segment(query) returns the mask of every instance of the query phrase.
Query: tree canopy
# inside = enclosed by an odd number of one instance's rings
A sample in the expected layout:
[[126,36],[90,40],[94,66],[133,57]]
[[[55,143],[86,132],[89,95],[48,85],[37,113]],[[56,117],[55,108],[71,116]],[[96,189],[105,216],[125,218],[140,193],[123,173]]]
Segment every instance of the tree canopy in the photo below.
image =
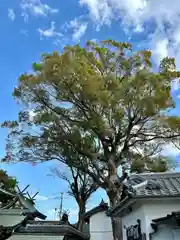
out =
[[[9,137],[11,153],[5,157],[3,161],[15,161],[42,162],[56,159],[79,169],[89,175],[98,186],[104,188],[107,192],[112,204],[116,204],[113,199],[118,196],[121,183],[126,176],[125,168],[129,168],[133,171],[167,171],[167,160],[161,155],[162,145],[171,143],[178,147],[180,136],[180,117],[167,114],[169,110],[176,106],[171,96],[171,84],[173,80],[179,78],[180,72],[176,71],[175,58],[165,58],[161,61],[158,71],[154,71],[152,64],[151,51],[144,50],[135,52],[129,43],[123,43],[107,40],[98,44],[88,41],[84,48],[79,45],[66,47],[62,53],[43,54],[40,62],[32,65],[33,73],[25,73],[19,77],[17,86],[14,90],[13,95],[23,107],[17,121],[5,121],[2,126],[10,129]],[[117,175],[118,166],[122,166],[122,176]],[[33,110],[33,118],[30,113],[29,109]]]
[[16,187],[18,182],[17,181],[15,178],[9,176],[6,171],[2,170],[0,170],[0,183],[3,189],[8,190],[15,190],[15,186]]

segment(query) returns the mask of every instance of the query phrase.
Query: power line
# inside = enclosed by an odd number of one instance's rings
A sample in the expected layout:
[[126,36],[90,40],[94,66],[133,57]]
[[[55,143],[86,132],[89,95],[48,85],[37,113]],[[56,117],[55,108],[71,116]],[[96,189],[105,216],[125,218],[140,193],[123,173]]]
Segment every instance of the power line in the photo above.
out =
[[[55,200],[59,200],[60,198],[60,196],[55,196],[51,195],[52,196],[47,197],[47,199],[36,199],[37,202],[42,202]],[[67,195],[64,196],[63,194],[63,199],[70,199],[71,196]],[[59,195],[59,193],[57,194]]]

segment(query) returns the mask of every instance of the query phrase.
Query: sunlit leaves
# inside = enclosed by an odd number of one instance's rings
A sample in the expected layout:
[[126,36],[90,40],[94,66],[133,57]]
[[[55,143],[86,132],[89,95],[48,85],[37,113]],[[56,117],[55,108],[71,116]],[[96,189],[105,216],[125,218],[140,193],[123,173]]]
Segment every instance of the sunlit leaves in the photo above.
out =
[[8,175],[6,171],[2,170],[0,170],[0,182],[2,185],[4,189],[9,190],[15,190],[15,188],[17,185],[17,181],[16,179],[9,176]]
[[41,72],[43,68],[42,64],[38,63],[40,64],[36,63],[34,63],[33,62],[32,67],[35,72]]
[[152,157],[146,158],[147,157],[143,158],[142,156],[138,156],[138,154],[135,159],[132,161],[131,168],[131,172],[139,173],[148,172],[164,172],[168,170],[168,164],[170,160],[168,158],[160,156],[151,158]]
[[[160,150],[164,143],[178,143],[180,139],[179,126],[179,117],[170,117],[165,113],[175,105],[170,93],[172,81],[180,77],[180,73],[176,71],[175,59],[171,58],[164,58],[160,64],[159,72],[154,72],[152,66],[151,51],[145,50],[134,52],[131,44],[118,42],[111,40],[106,40],[99,44],[88,41],[84,48],[79,45],[65,47],[62,53],[55,52],[42,55],[40,63],[33,63],[33,73],[21,75],[18,81],[18,85],[14,91],[14,97],[20,101],[22,105],[32,106],[34,113],[34,117],[30,120],[26,111],[19,112],[19,122],[5,122],[3,126],[10,129],[9,137],[14,146],[12,158],[18,161],[44,161],[55,159],[81,167],[89,171],[87,163],[91,163],[91,171],[87,174],[93,174],[94,179],[100,184],[105,180],[99,164],[110,174],[115,172],[118,166],[132,161],[131,152],[140,150],[141,156],[133,160],[132,167],[138,171],[145,171],[147,168],[152,171],[166,171],[166,165],[158,158],[150,159]],[[15,139],[13,133],[17,133]]]

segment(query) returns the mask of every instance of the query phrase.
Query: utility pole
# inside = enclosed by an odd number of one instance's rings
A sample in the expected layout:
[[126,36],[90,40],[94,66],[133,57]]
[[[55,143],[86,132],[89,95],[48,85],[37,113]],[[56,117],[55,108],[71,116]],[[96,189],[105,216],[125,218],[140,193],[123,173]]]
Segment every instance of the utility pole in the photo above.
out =
[[60,199],[60,203],[59,216],[59,220],[61,220],[62,215],[63,201],[63,197],[64,193],[62,192],[61,191]]
[[57,208],[55,208],[54,211],[54,222],[57,218]]

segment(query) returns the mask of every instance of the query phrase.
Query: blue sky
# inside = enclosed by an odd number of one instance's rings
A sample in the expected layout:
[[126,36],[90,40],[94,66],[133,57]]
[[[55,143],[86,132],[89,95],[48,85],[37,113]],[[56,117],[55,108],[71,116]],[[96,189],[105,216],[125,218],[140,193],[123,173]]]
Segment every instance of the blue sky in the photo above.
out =
[[[97,41],[110,38],[121,41],[131,41],[136,49],[142,49],[147,48],[153,50],[153,60],[156,65],[161,58],[168,55],[176,57],[177,63],[177,68],[180,68],[180,18],[179,14],[180,10],[180,2],[176,0],[172,2],[168,0],[128,0],[124,1],[118,0],[68,0],[64,1],[56,0],[52,1],[48,0],[8,0],[0,2],[0,27],[1,31],[0,46],[0,67],[2,90],[0,96],[0,121],[16,119],[18,111],[18,106],[12,98],[12,92],[18,77],[21,73],[31,70],[31,63],[39,60],[41,53],[56,50],[61,51],[64,45],[74,44],[79,42],[82,44],[87,40],[93,40]],[[53,208],[59,207],[59,199],[52,200],[53,197],[58,197],[61,191],[66,191],[67,187],[65,184],[54,178],[47,176],[50,170],[48,169],[56,163],[51,163],[42,164],[35,167],[28,164],[4,165],[0,165],[10,174],[17,177],[20,183],[21,188],[28,184],[32,185],[29,190],[33,193],[40,189],[39,197],[37,204],[41,211],[48,215],[49,218],[53,218]],[[173,112],[179,114],[180,102],[180,93],[177,81],[172,84],[172,93],[177,103],[177,107]],[[73,221],[75,218],[75,202],[69,197],[65,196],[64,209],[70,209],[73,216]],[[6,130],[0,128],[0,157],[4,156]],[[171,146],[164,146],[164,154],[178,157],[179,151]],[[89,203],[89,207],[99,202],[104,195],[102,192],[98,192]]]

